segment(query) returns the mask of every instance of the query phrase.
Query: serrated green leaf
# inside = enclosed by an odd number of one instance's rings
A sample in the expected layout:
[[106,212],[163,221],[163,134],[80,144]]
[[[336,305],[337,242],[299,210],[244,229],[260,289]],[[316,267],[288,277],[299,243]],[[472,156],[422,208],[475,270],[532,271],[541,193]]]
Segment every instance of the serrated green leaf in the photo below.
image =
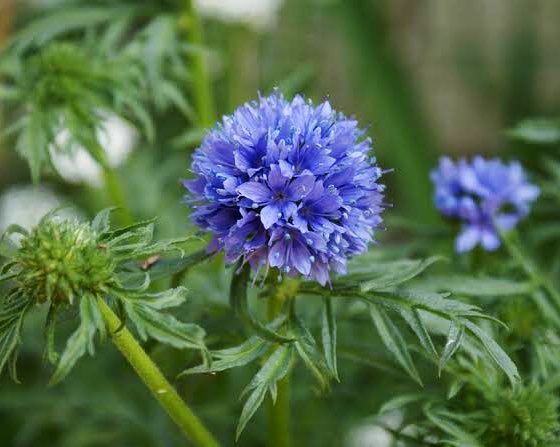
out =
[[440,375],[448,361],[450,360],[457,351],[461,345],[462,340],[464,333],[464,326],[459,322],[455,320],[451,320],[448,334],[445,346],[441,355],[439,363],[439,373]]
[[110,220],[111,214],[118,208],[112,207],[111,208],[107,208],[101,211],[96,215],[92,221],[91,226],[92,230],[101,235],[105,234],[105,233],[109,232],[110,228]]
[[438,354],[436,349],[425,325],[418,309],[414,309],[410,310],[401,308],[398,312],[412,330],[415,333],[426,352],[431,355],[433,359],[437,361],[438,357]]
[[424,400],[429,396],[424,393],[415,393],[409,394],[401,395],[391,399],[383,404],[380,409],[378,413],[380,415],[394,411],[399,410],[408,405],[414,403]]
[[294,343],[296,350],[306,366],[317,381],[322,391],[328,390],[331,373],[327,365],[324,356],[320,351],[315,340],[312,335],[301,320],[293,314],[291,320],[292,324],[292,330],[296,339]]
[[84,28],[118,18],[128,16],[135,12],[134,8],[121,6],[88,7],[81,5],[78,7],[65,7],[61,9],[34,20],[27,26],[12,36],[12,41],[16,47],[17,51],[22,51],[32,45],[41,45],[57,36],[80,28]]
[[382,304],[383,306],[396,311],[403,308],[411,309],[415,308],[439,314],[450,315],[461,314],[465,312],[471,312],[481,310],[476,306],[467,304],[454,300],[448,298],[448,294],[435,293],[412,290],[398,290],[394,292],[370,292],[366,294],[358,295],[363,299],[374,304]]
[[187,370],[181,373],[180,376],[193,374],[208,373],[215,373],[242,366],[244,366],[265,355],[272,345],[271,343],[259,337],[252,337],[241,345],[237,347],[222,351],[215,351],[210,354],[217,359],[213,361],[211,365],[201,365]]
[[336,317],[334,313],[333,305],[331,297],[326,297],[323,299],[322,322],[322,330],[321,330],[323,350],[325,354],[326,363],[334,378],[338,381],[340,381],[338,374],[337,361],[337,354],[336,350],[337,342],[337,334]]
[[293,352],[293,344],[281,344],[272,354],[242,393],[242,397],[251,391],[251,393],[244,406],[236,431],[236,440],[238,440],[245,427],[262,403],[268,390],[274,387],[277,382],[285,377],[289,371],[291,364]]
[[479,340],[484,347],[486,351],[492,359],[505,373],[512,384],[519,383],[520,377],[516,366],[510,358],[496,342],[484,331],[476,325],[469,321],[463,320],[462,322],[468,332],[478,340]]
[[368,292],[374,290],[384,290],[401,284],[408,281],[424,272],[429,267],[433,264],[443,259],[440,255],[423,260],[403,260],[387,264],[387,268],[376,273],[368,275],[371,278],[359,285],[362,292]]
[[250,266],[247,264],[240,268],[239,273],[233,275],[230,288],[230,303],[236,315],[259,336],[267,340],[278,343],[292,342],[293,338],[285,336],[271,330],[265,325],[253,318],[248,309],[248,298],[247,293],[248,287],[248,283],[250,279]]
[[157,310],[162,310],[178,306],[184,303],[187,299],[188,291],[185,287],[176,287],[178,288],[173,288],[157,293],[149,294],[151,293],[144,293],[138,296],[132,296],[128,295],[127,299],[136,305],[147,306]]
[[178,320],[172,315],[162,312],[148,305],[137,303],[133,300],[123,300],[125,312],[127,316],[134,324],[142,340],[146,340],[151,337],[161,342],[179,349],[197,349],[206,352],[206,348],[204,342],[205,332],[200,326],[190,323],[184,323]]
[[483,447],[474,436],[468,433],[448,418],[447,418],[440,414],[433,411],[427,406],[424,411],[424,412],[430,421],[444,432],[454,437],[458,442],[461,447]]
[[421,385],[423,384],[414,364],[407,345],[400,332],[381,307],[371,303],[369,307],[371,317],[383,342],[386,347],[394,356],[397,361],[410,376],[414,380]]
[[449,292],[453,294],[476,297],[479,296],[501,296],[520,295],[529,293],[534,289],[534,285],[528,282],[522,282],[499,278],[501,279],[486,277],[473,277],[465,275],[448,275],[444,276],[433,276],[414,282],[411,288],[427,291],[436,292]]
[[71,335],[61,356],[56,369],[50,381],[50,385],[57,384],[65,378],[75,365],[80,358],[88,352],[92,356],[94,353],[94,338],[97,331],[104,327],[102,319],[94,297],[85,295],[81,297],[80,308],[80,324],[76,331]]
[[17,376],[15,366],[17,355],[17,348],[20,342],[20,336],[23,325],[24,318],[32,303],[29,299],[13,292],[8,298],[6,298],[0,309],[0,375],[5,366],[9,365],[10,374],[13,380],[17,382]]

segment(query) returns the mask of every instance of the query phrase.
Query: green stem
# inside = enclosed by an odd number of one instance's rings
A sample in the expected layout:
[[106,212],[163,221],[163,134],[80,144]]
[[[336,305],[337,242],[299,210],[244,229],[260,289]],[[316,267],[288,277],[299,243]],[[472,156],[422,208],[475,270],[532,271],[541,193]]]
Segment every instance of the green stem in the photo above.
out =
[[506,248],[512,257],[534,283],[536,285],[543,288],[551,297],[560,308],[560,293],[556,288],[548,276],[541,272],[535,263],[526,255],[522,251],[518,245],[512,239],[511,234],[505,234],[501,233],[501,238]]
[[203,447],[218,447],[219,443],[205,427],[201,421],[185,403],[126,327],[122,327],[122,322],[103,299],[98,299],[98,305],[109,333],[113,342],[154,396],[185,435],[197,445]]
[[194,4],[193,0],[185,0],[185,18],[189,42],[196,47],[196,51],[190,57],[194,87],[193,91],[196,109],[198,113],[199,125],[202,128],[208,128],[212,126],[216,120],[214,104],[211,85],[209,77],[207,63],[204,55],[202,51],[204,39],[202,25]]
[[120,216],[121,216],[122,224],[127,225],[134,223],[134,219],[128,207],[123,189],[122,184],[116,172],[108,164],[104,163],[102,165],[104,183],[107,194],[113,205],[118,207],[121,211]]
[[[285,378],[278,382],[277,387],[277,396],[275,404],[271,399],[269,405],[269,431],[268,438],[270,447],[288,447],[291,445],[290,438],[290,378],[289,373]],[[275,296],[268,299],[268,317],[270,321],[274,320],[281,311],[284,302]]]

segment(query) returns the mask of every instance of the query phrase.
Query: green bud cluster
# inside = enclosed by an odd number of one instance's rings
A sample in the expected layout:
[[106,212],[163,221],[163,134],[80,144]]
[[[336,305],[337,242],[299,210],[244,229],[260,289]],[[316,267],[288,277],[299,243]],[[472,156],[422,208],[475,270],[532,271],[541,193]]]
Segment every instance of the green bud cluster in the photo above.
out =
[[113,278],[115,267],[107,250],[102,244],[98,244],[96,235],[89,225],[75,221],[61,221],[45,220],[23,239],[15,259],[21,269],[18,281],[26,296],[40,303],[48,301],[52,303],[72,303],[73,299],[86,293],[96,295],[107,292],[107,286]]
[[489,426],[488,445],[499,447],[546,447],[554,445],[554,441],[558,439],[560,432],[560,426],[558,422],[558,416],[559,401],[554,394],[536,385],[532,385],[524,387],[518,387],[505,393],[504,397],[496,400],[492,405],[491,410],[492,416]]

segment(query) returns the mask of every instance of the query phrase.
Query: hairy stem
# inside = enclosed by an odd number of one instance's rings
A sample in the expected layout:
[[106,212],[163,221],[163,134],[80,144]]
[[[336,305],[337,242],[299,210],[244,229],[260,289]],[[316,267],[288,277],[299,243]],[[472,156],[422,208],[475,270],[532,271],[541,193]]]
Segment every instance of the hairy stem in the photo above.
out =
[[185,0],[185,19],[187,30],[189,43],[196,47],[196,51],[190,56],[190,61],[192,68],[192,72],[194,88],[193,93],[200,127],[205,128],[211,127],[215,121],[215,111],[214,102],[211,85],[209,77],[207,63],[202,50],[204,40],[202,26],[197,12],[192,0]]
[[144,383],[184,434],[198,446],[205,447],[218,447],[219,443],[207,429],[200,420],[181,398],[159,369],[143,349],[128,329],[122,326],[122,322],[103,299],[98,299],[98,304],[108,331],[114,344],[123,355]]
[[[270,447],[288,447],[291,445],[290,438],[290,378],[289,373],[285,378],[278,382],[277,389],[277,398],[275,403],[271,400],[269,404],[269,429],[268,442]],[[269,298],[268,305],[268,317],[270,321],[274,320],[282,310],[283,302],[275,296]]]

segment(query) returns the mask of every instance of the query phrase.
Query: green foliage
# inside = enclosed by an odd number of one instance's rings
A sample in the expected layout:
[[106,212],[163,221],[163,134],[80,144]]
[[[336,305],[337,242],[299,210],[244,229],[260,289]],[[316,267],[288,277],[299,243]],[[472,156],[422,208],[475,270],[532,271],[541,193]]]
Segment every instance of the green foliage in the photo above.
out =
[[518,387],[512,390],[508,390],[491,403],[490,411],[491,415],[488,424],[487,432],[485,436],[488,444],[497,446],[526,447],[552,446],[557,440],[560,433],[560,426],[558,413],[560,402],[556,396],[536,385],[530,385],[525,387]]
[[[68,42],[53,42],[28,56],[21,56],[17,61],[14,69],[2,74],[7,78],[5,82],[10,92],[6,104],[19,112],[15,124],[7,133],[18,133],[16,148],[28,161],[33,177],[37,181],[44,167],[50,164],[51,151],[71,153],[79,146],[85,148],[102,166],[106,166],[105,153],[98,140],[99,133],[102,129],[103,119],[108,113],[114,113],[142,124],[148,136],[153,134],[152,125],[141,103],[143,94],[143,85],[141,76],[130,57],[124,55],[119,57],[106,54],[102,57],[96,56],[94,51]],[[67,131],[68,137],[60,138]]]
[[[0,98],[13,119],[14,124],[3,130],[0,136],[17,135],[16,149],[27,160],[34,180],[38,181],[45,167],[50,167],[52,152],[73,153],[77,147],[85,148],[102,167],[107,165],[105,151],[99,141],[99,135],[103,130],[103,123],[108,114],[115,114],[141,127],[150,142],[154,140],[155,132],[150,109],[152,105],[160,113],[176,107],[189,122],[196,118],[187,97],[179,86],[185,84],[189,78],[186,62],[187,56],[195,50],[183,43],[184,29],[177,11],[182,7],[180,2],[156,2],[146,1],[143,5],[134,3],[115,5],[109,1],[86,7],[69,4],[66,8],[54,11],[20,31],[3,57],[4,63],[0,63]],[[155,14],[154,20],[145,20]]]
[[[148,293],[151,281],[149,267],[144,266],[147,257],[178,251],[187,238],[153,241],[153,221],[140,222],[114,231],[110,226],[110,208],[98,214],[91,223],[63,220],[52,213],[47,215],[30,234],[25,234],[18,248],[9,238],[9,234],[18,229],[13,227],[2,239],[15,250],[2,267],[2,280],[10,290],[2,300],[0,332],[0,370],[8,362],[15,378],[15,362],[23,319],[31,305],[47,303],[50,307],[46,325],[48,357],[57,367],[50,383],[57,383],[64,379],[77,362],[86,352],[93,356],[95,335],[99,333],[103,339],[106,330],[96,301],[111,298],[134,324],[142,339],[152,338],[178,349],[196,349],[203,353],[204,360],[208,358],[204,341],[205,331],[197,325],[184,323],[167,313],[167,309],[179,306],[186,301],[186,291],[183,287],[169,289],[159,293]],[[70,337],[61,356],[56,353],[54,335],[58,312],[71,308],[77,302],[79,307],[80,324]]]
[[560,121],[552,119],[529,119],[521,122],[515,127],[507,132],[510,137],[526,143],[537,144],[556,144],[560,142]]

